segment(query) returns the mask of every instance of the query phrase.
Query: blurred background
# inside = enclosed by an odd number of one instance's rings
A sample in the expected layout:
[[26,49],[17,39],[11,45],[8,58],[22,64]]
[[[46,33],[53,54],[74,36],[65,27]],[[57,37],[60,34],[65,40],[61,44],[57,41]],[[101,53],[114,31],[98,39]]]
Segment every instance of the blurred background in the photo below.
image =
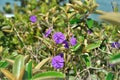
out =
[[[19,7],[25,7],[28,1],[31,1],[29,0],[0,0],[0,12],[4,14],[8,17],[10,16],[14,16],[13,12],[14,10],[14,6],[17,5]],[[120,0],[96,0],[96,1],[99,5],[97,9],[109,12],[115,11],[120,12]],[[66,3],[70,2],[72,0],[57,0],[58,4],[62,6]],[[99,19],[98,20],[98,15],[94,14],[93,13],[90,17],[90,18],[94,18],[93,19],[98,21]],[[42,2],[47,1],[45,2],[49,1],[48,2],[51,0],[35,0],[38,1],[44,1]],[[83,1],[85,0],[81,0]]]

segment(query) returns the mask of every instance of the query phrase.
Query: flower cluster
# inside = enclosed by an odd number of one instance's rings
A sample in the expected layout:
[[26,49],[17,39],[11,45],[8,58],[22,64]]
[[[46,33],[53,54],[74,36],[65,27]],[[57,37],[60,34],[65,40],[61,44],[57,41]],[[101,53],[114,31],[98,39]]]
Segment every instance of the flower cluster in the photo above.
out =
[[[63,44],[65,48],[69,48],[69,43],[66,39],[65,35],[61,32],[57,32],[53,34],[52,39],[54,40],[56,44]],[[77,41],[75,37],[73,36],[72,36],[69,41],[70,41],[71,46],[75,46],[77,43]],[[45,33],[45,37],[47,37],[51,34],[52,30],[53,29],[48,29]]]
[[[66,39],[65,35],[61,32],[55,32],[52,36],[52,38],[55,42],[57,44],[63,44],[65,48],[69,48],[69,43]],[[63,67],[64,66],[64,62],[63,53],[62,53],[58,55],[53,57],[52,60],[52,66],[57,69],[59,69]],[[75,46],[77,43],[77,41],[75,37],[73,36],[72,36],[69,41],[70,41],[71,46]],[[51,29],[47,29],[49,30],[46,30],[45,35],[45,37],[47,37],[51,34],[52,30]]]
[[[69,48],[69,44],[67,40],[66,39],[65,35],[64,34],[60,32],[56,32],[55,34],[54,32],[53,39],[56,43],[57,44],[64,44],[65,49],[66,48]],[[75,37],[74,36],[70,38],[70,42],[71,46],[75,46],[77,43],[77,41]]]

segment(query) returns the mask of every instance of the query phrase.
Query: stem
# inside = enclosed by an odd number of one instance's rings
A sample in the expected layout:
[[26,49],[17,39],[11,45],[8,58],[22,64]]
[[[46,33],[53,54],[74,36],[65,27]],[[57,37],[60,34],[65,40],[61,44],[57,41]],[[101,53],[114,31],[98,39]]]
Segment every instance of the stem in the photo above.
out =
[[19,40],[23,45],[24,47],[25,45],[22,38],[20,36],[15,27],[13,27],[13,29],[16,33],[17,36]]

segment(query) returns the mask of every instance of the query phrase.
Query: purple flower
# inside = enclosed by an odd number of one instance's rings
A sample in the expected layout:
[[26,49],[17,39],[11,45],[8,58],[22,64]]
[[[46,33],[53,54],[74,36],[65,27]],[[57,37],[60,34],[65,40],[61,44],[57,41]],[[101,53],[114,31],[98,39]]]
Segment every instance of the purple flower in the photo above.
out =
[[69,44],[66,40],[64,41],[63,42],[65,48],[69,48]]
[[52,36],[53,40],[57,43],[55,44],[59,44],[63,43],[63,40],[64,42],[66,38],[65,38],[64,34],[60,32],[56,32],[55,34],[54,32],[53,38]]
[[92,30],[88,29],[90,30],[87,30],[87,33],[90,34],[92,33]]
[[50,29],[48,29],[45,33],[45,37],[47,37],[51,34],[52,30]]
[[59,69],[63,67],[64,66],[64,62],[63,53],[60,53],[60,54],[52,58],[52,66],[57,69]]
[[74,38],[74,35],[70,40],[71,45],[74,46],[78,43],[77,42],[76,38]]
[[112,44],[111,42],[111,47],[116,48],[120,48],[120,43],[118,42],[113,42]]
[[32,15],[34,16],[30,16],[30,21],[33,23],[35,23],[37,20],[36,16]]
[[116,65],[114,64],[109,64],[110,67],[114,67]]

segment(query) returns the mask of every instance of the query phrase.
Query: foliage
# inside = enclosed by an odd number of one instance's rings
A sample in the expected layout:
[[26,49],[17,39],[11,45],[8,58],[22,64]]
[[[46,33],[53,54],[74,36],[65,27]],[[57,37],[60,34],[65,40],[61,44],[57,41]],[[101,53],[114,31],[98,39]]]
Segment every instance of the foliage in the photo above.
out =
[[[95,13],[97,5],[94,0],[84,0],[82,1],[78,0],[74,0],[69,3],[65,4],[64,6],[60,6],[57,2],[57,0],[51,0],[51,2],[48,2],[49,0],[44,1],[40,0],[37,2],[34,0],[29,0],[26,6],[20,8],[15,5],[14,17],[8,18],[4,17],[1,13],[0,18],[0,79],[7,80],[11,79],[12,80],[40,80],[45,79],[54,80],[58,79],[63,80],[82,80],[80,79],[87,80],[109,80],[120,79],[119,74],[120,76],[119,70],[120,66],[119,64],[120,58],[120,54],[115,54],[120,52],[119,48],[112,47],[110,43],[119,42],[120,33],[119,29],[119,25],[114,25],[107,23],[100,23],[89,18],[88,18],[90,14]],[[52,59],[55,59],[58,66],[61,62],[54,58],[60,54],[63,53],[62,59],[62,63],[64,62],[64,66],[58,68],[54,68],[52,64]],[[34,16],[34,22],[31,17],[32,16]],[[91,33],[88,33],[88,30],[91,30]],[[60,34],[55,35],[59,32]]]

